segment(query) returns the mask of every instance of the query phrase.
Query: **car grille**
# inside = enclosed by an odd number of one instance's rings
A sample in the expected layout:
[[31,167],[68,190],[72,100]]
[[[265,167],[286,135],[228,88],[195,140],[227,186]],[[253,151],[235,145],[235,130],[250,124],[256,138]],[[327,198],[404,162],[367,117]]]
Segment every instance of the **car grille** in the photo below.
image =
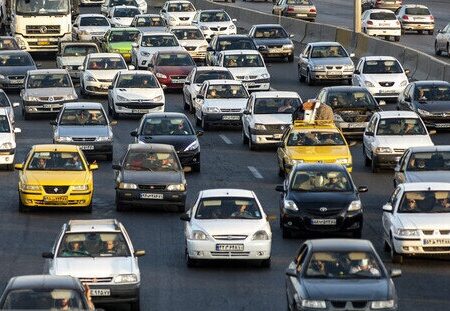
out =
[[181,79],[179,80],[183,79],[186,79],[187,76],[185,75],[173,75],[175,76],[170,76],[171,79]]
[[213,251],[215,252],[211,252],[211,256],[216,257],[230,257],[245,256],[249,256],[250,252],[219,252]]
[[74,137],[71,139],[75,142],[92,142],[96,141],[96,138],[94,137]]
[[184,48],[188,51],[194,51],[196,48],[196,46],[185,46]]
[[188,21],[189,19],[189,17],[179,17],[179,20],[182,21]]
[[213,235],[214,239],[219,240],[245,240],[247,237],[247,235]]
[[334,308],[338,308],[341,309],[346,308],[348,302],[349,303],[350,303],[354,309],[363,309],[366,307],[367,303],[367,301],[353,301],[349,302],[345,301],[330,301],[330,302]]
[[57,97],[51,96],[46,96],[44,97],[38,97],[39,101],[49,102],[58,101],[64,100],[64,97],[62,96],[55,96]]
[[397,153],[404,153],[405,149],[394,148],[394,152]]
[[428,252],[446,252],[450,251],[450,247],[448,246],[445,246],[441,247],[423,247],[423,251]]
[[[432,235],[434,234],[434,230],[422,230],[423,234],[426,235]],[[446,235],[450,234],[450,230],[439,230],[439,233],[442,235]]]
[[112,281],[112,277],[104,277],[102,278],[79,278],[80,282],[85,283],[108,283]]
[[248,76],[236,76],[236,79],[241,80],[252,80],[257,79],[258,76],[256,75],[252,75]]
[[96,79],[100,82],[104,82],[111,83],[112,81],[112,79]]
[[342,66],[326,66],[326,69],[329,70],[334,70],[332,69],[337,70],[341,70],[342,68]]
[[396,83],[394,82],[379,82],[380,86],[385,87],[391,87]]
[[290,125],[284,124],[271,124],[267,125],[264,125],[267,131],[284,131]]
[[59,34],[60,32],[60,26],[58,25],[28,25],[27,24],[26,29],[27,34],[43,34],[41,35],[48,34]]
[[138,188],[141,190],[164,190],[166,189],[166,185],[138,185]]
[[70,186],[43,186],[44,190],[47,194],[65,194],[67,191],[69,187]]
[[[333,207],[327,206],[325,206],[321,204],[315,204],[308,206],[304,207],[304,209],[308,214],[318,216],[325,216],[323,217],[332,216],[336,216],[340,214],[347,206],[338,207],[334,206]],[[323,207],[326,207],[327,211],[323,211],[319,210]]]
[[279,49],[283,47],[283,45],[268,45],[268,48],[275,48]]
[[25,77],[23,75],[19,76],[15,76],[11,75],[13,76],[8,76],[8,79],[11,80],[23,80]]
[[242,110],[238,108],[238,109],[222,108],[219,110],[223,113],[240,113],[241,111]]
[[229,27],[211,27],[209,28],[213,31],[224,31]]

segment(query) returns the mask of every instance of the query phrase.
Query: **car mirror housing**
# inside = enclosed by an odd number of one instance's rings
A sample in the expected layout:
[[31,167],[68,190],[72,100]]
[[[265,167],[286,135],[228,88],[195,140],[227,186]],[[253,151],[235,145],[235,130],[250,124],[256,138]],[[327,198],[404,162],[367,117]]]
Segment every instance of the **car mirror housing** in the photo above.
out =
[[16,127],[15,129],[14,127],[14,133],[17,134],[22,132],[21,128]]
[[15,164],[14,168],[16,169],[14,170],[23,170],[24,168],[24,164],[22,163],[18,163],[20,164]]
[[400,166],[401,165],[397,164],[394,169],[395,172],[400,172],[401,170]]
[[408,69],[406,69],[404,70],[406,75],[409,75],[410,74],[410,70]]
[[133,137],[137,137],[138,135],[137,130],[134,130],[130,132],[130,135]]
[[366,186],[359,186],[358,188],[358,192],[361,193],[367,192],[368,191],[368,187]]
[[393,207],[391,203],[385,203],[387,204],[383,205],[383,211],[386,212],[391,212],[393,211]]
[[112,166],[113,170],[121,170],[122,168],[122,166],[118,164],[113,164]]
[[52,120],[48,123],[50,123],[50,125],[55,126],[57,126],[57,121],[56,120]]
[[284,186],[282,185],[276,185],[275,190],[279,192],[285,192]]
[[84,66],[79,66],[78,69],[79,71],[83,71],[84,70]]
[[402,275],[402,271],[399,269],[392,269],[390,272],[390,274],[391,278],[400,277]]
[[138,48],[138,44],[135,42],[132,43],[132,48]]
[[111,120],[110,122],[110,126],[114,126],[118,124],[117,120]]
[[42,254],[42,258],[51,259],[55,256],[54,255],[52,252],[43,252]]
[[128,69],[131,70],[135,70],[135,66],[133,65],[128,65]]
[[266,216],[266,220],[269,222],[275,222],[277,219],[276,215],[272,214]]
[[204,96],[200,94],[199,93],[196,97],[197,99],[204,100]]
[[92,170],[97,170],[99,168],[98,165],[99,164],[93,163],[89,165],[89,170],[94,171]]
[[196,136],[198,137],[203,135],[204,133],[204,132],[199,130],[199,131],[196,132]]
[[250,115],[251,114],[249,110],[244,110],[243,113],[245,115]]
[[287,276],[293,277],[297,277],[297,273],[295,269],[293,269],[287,268],[285,272]]
[[192,171],[192,168],[190,166],[186,166],[184,167],[183,168],[183,172],[187,173]]
[[146,255],[146,254],[145,250],[137,250],[134,252],[134,256],[137,257],[141,257]]
[[386,101],[382,100],[380,100],[378,104],[380,105],[378,106],[382,106],[386,105]]
[[210,46],[208,46],[207,49],[208,52],[212,52],[215,50]]
[[183,214],[180,216],[180,220],[185,221],[190,221],[190,217],[189,214],[185,213],[186,214]]
[[368,131],[364,133],[366,136],[374,136],[374,133],[369,131]]
[[355,53],[350,53],[349,57],[352,58],[354,58],[356,56]]
[[359,75],[360,73],[360,71],[358,70],[354,70],[354,74]]
[[434,135],[438,132],[435,130],[430,130],[429,133],[429,135]]
[[13,108],[16,108],[20,106],[19,102],[14,102],[12,105]]

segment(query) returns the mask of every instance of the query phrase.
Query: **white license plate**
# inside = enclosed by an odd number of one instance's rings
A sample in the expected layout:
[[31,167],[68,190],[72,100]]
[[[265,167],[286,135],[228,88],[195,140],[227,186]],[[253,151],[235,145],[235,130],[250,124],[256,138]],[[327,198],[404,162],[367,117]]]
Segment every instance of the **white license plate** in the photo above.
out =
[[328,72],[327,73],[327,74],[333,76],[342,75],[342,72],[336,71],[330,71]]
[[25,81],[21,80],[10,80],[10,83],[13,84],[21,84]]
[[308,15],[306,14],[296,14],[297,17],[305,17]]
[[90,289],[90,292],[91,296],[109,296],[111,295],[110,290],[111,289]]
[[450,239],[424,239],[423,242],[424,245],[450,245]]
[[164,196],[163,195],[163,194],[146,193],[141,193],[140,195],[141,199],[155,199],[162,200]]
[[244,249],[244,245],[242,244],[216,244],[216,251],[243,251]]
[[177,84],[181,84],[185,83],[185,79],[172,79],[172,83]]
[[92,145],[79,145],[80,149],[83,150],[94,150],[94,146]]
[[49,109],[49,108],[53,108],[55,106],[51,104],[44,104],[43,107]]
[[356,122],[352,123],[348,123],[348,127],[351,128],[364,128],[366,127],[366,123],[364,122]]
[[381,93],[392,93],[392,90],[384,90],[382,89],[378,92]]
[[311,219],[311,224],[314,225],[336,225],[336,219]]
[[255,86],[255,82],[245,82],[244,84],[248,87],[250,87]]
[[132,113],[147,113],[148,110],[142,109],[134,109],[133,108]]
[[224,115],[223,117],[222,115],[222,120],[240,120],[241,117],[238,115]]
[[270,49],[269,52],[274,53],[282,53],[283,51],[283,49],[281,48],[273,48],[275,49]]

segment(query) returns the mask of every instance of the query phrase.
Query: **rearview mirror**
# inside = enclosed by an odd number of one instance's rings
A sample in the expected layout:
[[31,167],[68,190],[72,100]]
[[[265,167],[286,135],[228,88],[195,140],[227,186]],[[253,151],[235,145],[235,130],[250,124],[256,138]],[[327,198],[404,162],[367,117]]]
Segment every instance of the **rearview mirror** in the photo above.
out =
[[89,165],[89,170],[94,171],[92,170],[97,170],[99,168],[98,165],[99,164],[93,163]]
[[43,252],[42,254],[42,258],[51,259],[55,256],[54,255],[52,252]]
[[134,252],[134,256],[137,257],[141,257],[146,255],[146,254],[145,250],[137,250]]
[[279,192],[285,192],[284,186],[282,185],[276,185],[275,190]]
[[22,132],[21,129],[16,127],[15,129],[14,127],[14,133],[17,134]]
[[22,163],[18,164],[15,164],[14,166],[15,170],[23,170],[24,166],[24,164]]
[[190,221],[190,217],[186,212],[184,215],[183,213],[180,217],[180,220],[185,221]]
[[391,278],[400,277],[402,275],[402,271],[399,269],[392,269],[390,272],[390,274]]
[[391,203],[387,203],[382,207],[383,209],[383,211],[388,212],[392,212],[393,210],[392,204]]
[[113,170],[121,170],[122,166],[121,168],[121,165],[117,164],[113,164],[112,166]]
[[286,269],[286,272],[285,272],[287,276],[293,277],[297,277],[297,273],[295,269],[291,269],[290,268]]
[[359,186],[358,188],[358,192],[361,193],[367,192],[368,191],[368,187],[366,186]]

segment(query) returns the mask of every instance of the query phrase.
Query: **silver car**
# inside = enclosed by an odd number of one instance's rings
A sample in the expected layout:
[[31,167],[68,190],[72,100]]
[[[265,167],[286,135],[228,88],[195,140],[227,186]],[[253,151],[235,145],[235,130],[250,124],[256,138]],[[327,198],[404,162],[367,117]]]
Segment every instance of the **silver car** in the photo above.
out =
[[138,14],[140,15],[136,15],[131,23],[131,27],[133,27],[137,28],[142,32],[162,32],[167,31],[167,25],[164,19],[158,14]]
[[272,9],[272,14],[296,18],[309,21],[314,22],[317,16],[317,10],[315,5],[309,0],[273,0],[274,5]]
[[440,30],[438,30],[438,33],[435,40],[435,54],[437,55],[441,55],[443,51],[444,52],[447,53],[447,56],[450,57],[450,22],[444,29]]
[[298,66],[298,77],[301,82],[307,81],[308,85],[314,85],[319,80],[329,80],[346,81],[350,86],[352,83],[352,77],[354,69],[354,64],[351,58],[355,54],[348,54],[341,44],[336,42],[315,42],[313,43],[309,43],[299,57]]

